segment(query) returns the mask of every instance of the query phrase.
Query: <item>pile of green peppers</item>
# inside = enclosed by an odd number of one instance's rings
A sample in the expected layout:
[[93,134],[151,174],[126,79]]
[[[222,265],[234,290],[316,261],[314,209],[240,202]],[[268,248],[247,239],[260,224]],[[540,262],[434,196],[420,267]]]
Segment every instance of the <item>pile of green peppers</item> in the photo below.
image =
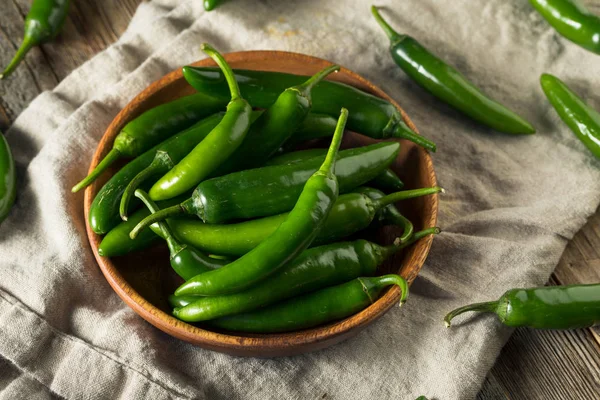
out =
[[[129,122],[117,136],[113,148],[93,172],[74,187],[74,192],[90,184],[119,158],[133,158],[108,180],[93,200],[89,214],[89,224],[96,233],[105,235],[97,251],[103,257],[118,257],[166,241],[173,271],[184,280],[169,299],[175,318],[219,330],[262,333],[292,331],[309,328],[347,317],[368,307],[388,286],[400,287],[400,304],[408,297],[408,283],[400,275],[376,273],[385,260],[420,239],[440,232],[435,226],[415,232],[413,225],[394,205],[401,200],[440,193],[439,187],[404,190],[402,180],[389,168],[400,152],[400,141],[379,142],[363,147],[338,150],[346,127],[376,139],[395,138],[409,139],[433,151],[436,145],[409,129],[394,105],[349,86],[324,79],[339,70],[338,65],[328,66],[311,77],[256,71],[233,71],[222,56],[207,43],[202,50],[217,63],[218,69],[183,68],[186,79],[199,93],[157,106]],[[370,227],[394,224],[401,232],[392,244],[380,245],[360,238],[359,233]],[[295,147],[314,140],[329,141],[328,147],[294,152]]]

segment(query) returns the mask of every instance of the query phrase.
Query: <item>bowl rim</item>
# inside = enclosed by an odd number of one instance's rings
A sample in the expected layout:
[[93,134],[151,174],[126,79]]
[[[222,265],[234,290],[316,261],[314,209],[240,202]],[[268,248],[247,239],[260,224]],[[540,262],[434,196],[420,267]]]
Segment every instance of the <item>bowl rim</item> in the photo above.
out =
[[[97,248],[102,237],[94,232],[89,223],[89,210],[94,196],[99,189],[97,182],[85,188],[84,207],[85,222],[88,239],[96,260],[107,281],[120,298],[141,317],[159,329],[178,338],[209,349],[235,355],[254,356],[259,352],[269,357],[275,356],[297,354],[322,348],[340,341],[340,337],[353,335],[384,314],[399,300],[400,292],[398,286],[388,290],[377,300],[364,310],[343,320],[319,327],[293,332],[276,334],[240,335],[210,331],[189,324],[166,313],[149,302],[130,286],[109,258],[100,256]],[[90,171],[96,166],[107,147],[113,139],[109,136],[138,105],[158,91],[178,80],[184,78],[180,67],[150,84],[130,101],[115,117],[104,133],[95,151],[89,170]],[[317,65],[321,68],[334,64],[327,60],[299,53],[280,51],[266,51],[256,50],[225,53],[224,57],[229,62],[257,61],[263,59],[284,58],[295,59]],[[417,128],[399,104],[381,89],[355,72],[342,67],[339,71],[368,88],[371,93],[392,103],[400,112],[405,123],[417,133]],[[419,273],[431,248],[433,237],[429,236],[420,241],[422,250],[410,276],[403,276],[410,284]],[[438,185],[431,157],[427,151],[417,146],[419,151],[424,152],[426,173],[432,179],[432,185]],[[437,195],[433,195],[429,220],[429,226],[436,226],[439,200]],[[186,65],[199,66],[213,66],[217,64],[208,58]]]

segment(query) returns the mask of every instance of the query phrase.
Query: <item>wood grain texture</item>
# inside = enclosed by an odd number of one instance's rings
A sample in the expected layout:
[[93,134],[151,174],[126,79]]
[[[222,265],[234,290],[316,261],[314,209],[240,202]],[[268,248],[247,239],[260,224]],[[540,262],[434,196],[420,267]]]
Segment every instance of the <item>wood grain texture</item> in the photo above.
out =
[[[355,335],[399,302],[400,290],[395,286],[385,291],[380,298],[364,310],[341,321],[302,331],[268,335],[219,332],[200,328],[176,319],[169,314],[171,309],[164,300],[179,286],[172,268],[165,268],[168,256],[156,257],[154,253],[145,253],[133,263],[130,258],[108,258],[100,256],[97,250],[102,238],[92,231],[88,218],[90,205],[102,186],[98,181],[86,188],[84,203],[86,226],[91,246],[99,266],[113,289],[131,308],[147,321],[168,334],[208,349],[241,356],[269,357],[295,355],[328,347]],[[106,131],[98,146],[89,168],[91,172],[111,149],[115,138],[126,124],[145,111],[161,104],[195,92],[183,78],[182,71],[177,69],[152,84],[132,100],[115,118]],[[296,53],[273,51],[247,51],[223,55],[232,68],[286,72],[309,76],[333,64],[324,60]],[[429,187],[438,185],[431,158],[425,150],[408,141],[403,141],[400,153],[391,167],[405,183],[407,188]],[[411,283],[418,274],[428,254],[434,237],[428,236],[390,258],[380,269],[381,273],[397,272]],[[438,195],[432,195],[405,201],[397,205],[412,222],[417,230],[437,225]],[[407,125],[416,131],[415,126],[396,103],[380,89],[353,72],[343,68],[328,79],[348,84],[392,102],[401,112]],[[347,132],[344,136],[343,147],[356,147],[374,143],[375,140]],[[383,243],[391,244],[400,232],[383,229],[375,235],[383,238]],[[201,66],[216,65],[209,59],[205,59],[192,65]],[[141,264],[145,268],[135,268]]]
[[[68,18],[65,28],[65,33],[54,42],[33,50],[25,61],[25,67],[18,68],[13,78],[0,84],[0,129],[6,130],[18,115],[41,90],[50,89],[57,83],[56,77],[63,77],[87,59],[77,54],[73,55],[72,46],[81,46],[83,54],[92,55],[101,50],[100,46],[92,47],[91,43],[109,42],[109,38],[116,38],[122,34],[135,10],[142,0],[105,0],[98,2],[91,0],[78,0]],[[575,340],[562,341],[563,334],[551,332],[544,336],[547,345],[554,349],[562,349],[564,358],[558,357],[555,350],[552,358],[541,359],[539,355],[546,350],[536,338],[537,332],[520,328],[509,341],[489,375],[477,399],[532,399],[547,394],[548,399],[567,380],[574,380],[587,389],[579,393],[574,391],[567,399],[585,399],[584,394],[589,392],[588,382],[581,377],[572,375],[570,366],[577,362],[579,343]],[[568,283],[590,283],[600,270],[600,212],[597,212],[569,244],[554,274],[557,281]],[[6,65],[21,39],[24,16],[28,8],[29,0],[3,0],[0,15],[0,64]],[[510,368],[511,363],[534,363],[530,359],[543,364],[529,368]],[[50,64],[45,57],[46,50],[62,61]],[[590,331],[595,341],[600,342],[600,330]],[[551,386],[545,387],[542,382],[547,382],[551,378]],[[528,337],[524,346],[520,337]],[[545,370],[545,376],[539,375],[538,370]],[[600,359],[600,351],[592,357]],[[587,371],[588,375],[598,371]],[[573,340],[577,333],[566,333],[573,335]],[[422,127],[426,134],[427,126]]]

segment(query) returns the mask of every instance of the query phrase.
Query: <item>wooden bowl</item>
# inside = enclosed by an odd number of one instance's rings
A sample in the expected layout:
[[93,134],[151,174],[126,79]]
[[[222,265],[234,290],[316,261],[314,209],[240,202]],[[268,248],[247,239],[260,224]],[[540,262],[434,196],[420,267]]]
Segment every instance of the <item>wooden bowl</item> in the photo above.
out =
[[[399,301],[399,289],[395,287],[388,289],[379,300],[363,311],[344,320],[316,328],[283,334],[246,334],[209,331],[186,323],[171,316],[167,298],[182,281],[169,267],[167,247],[162,246],[124,257],[106,258],[99,255],[97,249],[102,237],[93,232],[88,223],[89,210],[93,199],[106,180],[117,171],[115,167],[85,191],[85,215],[88,237],[96,259],[108,282],[120,297],[140,316],[159,329],[173,336],[205,348],[234,355],[264,357],[287,356],[325,348],[355,335],[382,315]],[[194,92],[182,76],[182,71],[178,68],[152,84],[131,101],[116,117],[108,128],[99,144],[90,166],[90,172],[112,147],[113,141],[125,124],[148,109]],[[274,51],[250,51],[226,54],[225,58],[233,68],[278,71],[306,75],[310,75],[333,63],[303,54]],[[437,185],[431,158],[426,151],[410,142],[403,140],[401,153],[392,167],[405,182],[407,188],[427,187]],[[397,272],[411,283],[419,272],[428,254],[433,239],[430,235],[398,254],[381,267],[382,273]],[[438,196],[434,195],[403,202],[397,206],[415,224],[415,230],[436,225],[438,210]],[[413,130],[417,129],[398,104],[380,89],[354,72],[342,68],[339,73],[332,75],[330,79],[349,84],[392,102],[402,113],[404,120]],[[400,233],[394,228],[387,227],[371,234],[370,240],[389,243]],[[344,145],[352,147],[371,143],[375,140],[347,132]],[[210,58],[192,64],[198,66],[208,66],[215,65]]]

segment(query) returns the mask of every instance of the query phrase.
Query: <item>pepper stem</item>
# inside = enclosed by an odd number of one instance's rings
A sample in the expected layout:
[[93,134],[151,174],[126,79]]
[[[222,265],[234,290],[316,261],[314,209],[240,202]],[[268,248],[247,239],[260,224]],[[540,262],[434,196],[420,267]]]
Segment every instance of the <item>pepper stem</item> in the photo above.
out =
[[72,192],[74,193],[88,186],[94,181],[109,167],[116,161],[121,157],[121,153],[118,149],[114,148],[110,150],[110,151],[96,167],[92,172],[81,181],[74,186],[73,185]]
[[340,66],[336,65],[332,65],[323,69],[311,77],[303,83],[294,88],[299,91],[304,95],[311,92],[315,85],[322,81],[326,77],[330,74],[334,72],[338,72],[340,70]]
[[25,56],[28,52],[35,44],[30,37],[25,37],[22,43],[18,49],[15,55],[9,64],[5,69],[0,75],[0,80],[8,77],[21,62]]
[[429,235],[433,235],[438,234],[442,231],[437,227],[432,227],[417,232],[408,240],[404,242],[401,241],[401,237],[397,238],[395,242],[391,245],[383,247],[382,255],[383,257],[382,261],[386,259],[401,249],[403,249],[411,245],[417,241]]
[[[138,173],[130,182],[125,189],[121,198],[119,211],[122,220],[127,221],[127,212],[131,198],[137,188],[150,177],[170,170],[174,165],[167,152],[159,149],[156,153],[155,157],[150,165]],[[143,202],[147,205],[149,203]]]
[[437,187],[415,189],[396,192],[377,199],[372,200],[374,208],[378,210],[388,205],[399,201],[427,195],[434,194],[445,191],[441,188],[436,186]]
[[144,219],[137,225],[133,228],[129,235],[131,239],[135,239],[139,233],[139,232],[148,227],[154,223],[159,222],[165,219],[170,217],[187,213],[186,209],[181,205],[183,204],[179,204],[174,206],[165,208],[150,215]]
[[402,227],[403,231],[402,235],[399,238],[401,244],[410,245],[408,244],[414,243],[409,239],[413,238],[414,226],[410,220],[403,215],[398,212],[397,215],[392,216],[394,223]]
[[[169,226],[166,222],[162,221],[157,223],[160,228],[169,248],[170,252],[172,256],[177,254],[185,248],[185,246],[180,244],[175,238]],[[137,189],[135,192],[135,197],[139,198],[147,207],[152,214],[159,212],[160,208],[152,201],[147,193],[141,189]]]
[[406,124],[403,120],[397,120],[394,128],[391,135],[392,137],[397,138],[408,140],[430,151],[435,152],[437,148],[435,143],[411,130]]
[[445,316],[444,320],[446,327],[451,327],[451,320],[455,317],[465,312],[473,311],[476,312],[481,312],[496,313],[497,308],[499,304],[499,301],[491,301],[489,302],[475,303],[458,308],[450,312]]
[[233,72],[231,68],[220,53],[210,45],[207,43],[203,43],[201,46],[201,50],[213,59],[217,64],[222,71],[225,77],[228,84],[231,95],[232,101],[241,97],[239,86],[236,80]]
[[402,40],[406,36],[400,34],[393,29],[389,24],[380,14],[377,7],[373,5],[371,8],[371,12],[378,23],[384,31],[392,43]]
[[406,301],[407,296],[409,291],[408,284],[405,279],[398,275],[394,274],[388,274],[375,278],[376,285],[380,287],[384,287],[392,285],[396,285],[400,287],[401,291],[401,295],[400,299],[399,306],[402,306]]
[[335,163],[343,135],[348,116],[348,111],[346,108],[342,108],[333,136],[330,146],[324,161],[319,170],[320,172],[328,174],[333,174],[334,172],[332,167]]

